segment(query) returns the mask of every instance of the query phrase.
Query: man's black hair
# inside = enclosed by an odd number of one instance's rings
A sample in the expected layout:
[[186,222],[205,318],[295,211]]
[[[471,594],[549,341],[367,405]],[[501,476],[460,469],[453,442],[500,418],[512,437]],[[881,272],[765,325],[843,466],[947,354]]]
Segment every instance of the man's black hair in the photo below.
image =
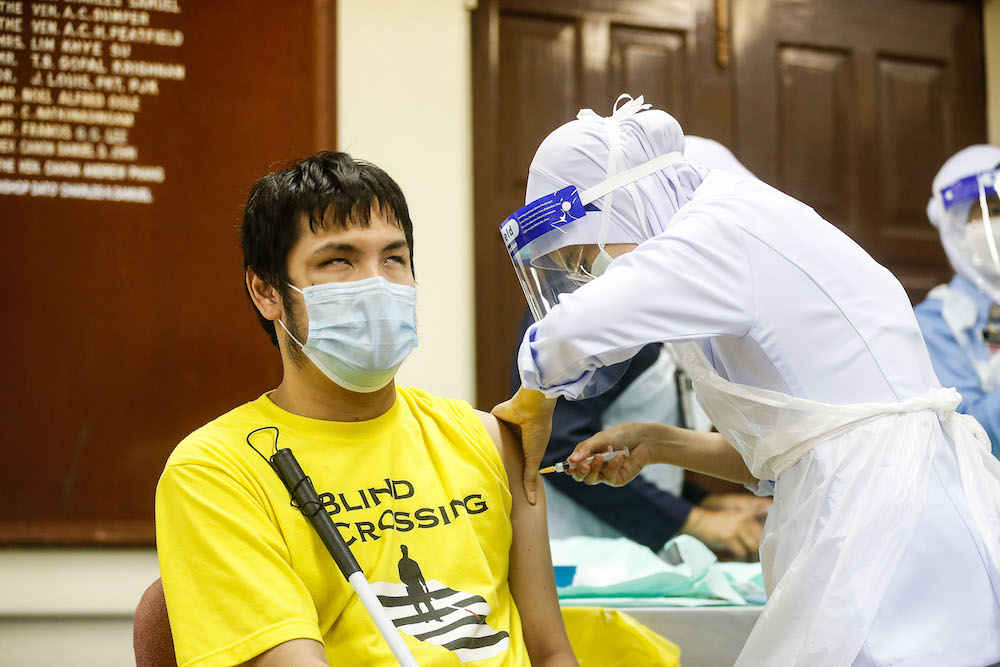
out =
[[[395,181],[379,167],[341,152],[324,151],[307,158],[292,162],[285,169],[268,174],[255,183],[249,195],[240,232],[244,261],[244,272],[249,267],[259,277],[278,291],[284,301],[287,296],[289,279],[287,261],[290,250],[298,240],[300,219],[305,217],[312,232],[330,227],[369,226],[371,212],[374,207],[389,221],[402,229],[409,247],[410,259],[413,267],[413,248],[412,225],[404,195]],[[273,323],[265,318],[254,308],[262,325],[276,347],[277,339]]]

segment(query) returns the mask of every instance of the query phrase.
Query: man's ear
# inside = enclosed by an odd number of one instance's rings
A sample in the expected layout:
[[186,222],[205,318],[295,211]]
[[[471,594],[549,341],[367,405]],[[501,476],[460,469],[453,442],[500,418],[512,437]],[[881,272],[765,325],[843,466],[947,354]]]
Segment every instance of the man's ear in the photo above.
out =
[[246,285],[250,297],[261,314],[266,320],[275,321],[283,317],[283,309],[281,299],[277,290],[271,285],[256,275],[249,266],[246,270]]

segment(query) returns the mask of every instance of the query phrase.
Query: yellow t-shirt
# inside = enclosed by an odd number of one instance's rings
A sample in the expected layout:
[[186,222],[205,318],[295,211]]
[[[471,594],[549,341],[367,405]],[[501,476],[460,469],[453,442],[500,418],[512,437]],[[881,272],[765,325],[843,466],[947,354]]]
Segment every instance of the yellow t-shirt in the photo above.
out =
[[[396,665],[365,610],[306,518],[290,505],[290,494],[266,461],[246,443],[248,433],[263,426],[279,428],[278,447],[290,448],[315,487],[395,625],[421,666],[470,664],[492,667],[529,665],[519,617],[507,583],[511,537],[509,481],[495,445],[469,404],[399,387],[394,405],[387,413],[371,421],[346,423],[309,419],[280,410],[266,395],[237,408],[189,435],[173,452],[160,479],[156,497],[157,547],[179,666],[235,665],[293,638],[311,638],[323,643],[330,665]],[[257,433],[250,440],[266,457],[274,453],[274,430]]]

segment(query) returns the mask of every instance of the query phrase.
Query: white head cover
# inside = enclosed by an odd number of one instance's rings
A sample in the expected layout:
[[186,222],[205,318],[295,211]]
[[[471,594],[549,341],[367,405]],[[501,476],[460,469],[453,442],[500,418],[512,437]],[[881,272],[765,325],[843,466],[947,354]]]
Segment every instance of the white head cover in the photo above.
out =
[[714,140],[692,135],[686,135],[684,154],[686,160],[694,165],[727,171],[734,174],[748,178],[756,178],[752,172],[739,162],[732,152],[724,145]]
[[[529,168],[525,201],[529,203],[545,195],[570,185],[585,190],[607,179],[610,171],[618,173],[672,152],[684,152],[684,137],[681,127],[673,117],[660,110],[639,111],[647,107],[640,97],[624,104],[606,119],[587,109],[581,110],[576,119],[556,129],[540,145]],[[682,160],[637,181],[617,192],[613,200],[605,243],[640,243],[663,232],[676,211],[689,201],[693,192],[707,175],[707,170],[695,167]],[[593,212],[566,228],[566,235],[560,239],[560,246],[599,243],[601,213]],[[609,160],[613,160],[611,146],[613,124],[617,124],[618,152],[620,159],[613,170],[609,170]],[[645,209],[640,214],[629,194],[637,194]],[[594,203],[603,207],[601,199]]]
[[971,206],[979,204],[971,200],[965,204],[956,205],[949,212],[945,211],[941,190],[961,179],[1000,166],[1000,147],[982,144],[968,147],[958,152],[946,161],[935,177],[932,186],[932,194],[926,209],[929,220],[939,231],[943,247],[954,270],[974,284],[995,302],[1000,304],[1000,286],[995,278],[990,278],[974,265],[963,247],[964,226]]

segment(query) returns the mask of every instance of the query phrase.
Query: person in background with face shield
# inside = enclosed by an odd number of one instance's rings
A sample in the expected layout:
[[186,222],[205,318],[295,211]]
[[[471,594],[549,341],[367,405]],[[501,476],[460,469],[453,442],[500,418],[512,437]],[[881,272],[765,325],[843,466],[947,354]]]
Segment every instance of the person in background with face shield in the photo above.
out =
[[[553,475],[546,478],[547,509],[550,538],[563,538],[581,535],[597,537],[627,537],[659,553],[665,543],[680,533],[692,535],[724,557],[756,560],[764,514],[772,499],[747,493],[709,493],[686,480],[683,468],[662,463],[647,466],[635,480],[619,488],[578,485],[569,476]],[[550,466],[566,459],[578,443],[613,425],[634,422],[657,422],[708,431],[712,425],[694,398],[688,375],[678,366],[672,347],[653,342],[640,350],[633,358],[620,380],[600,395],[581,400],[557,399],[552,422],[552,433],[541,465]],[[721,169],[752,178],[751,174],[726,147],[711,139],[687,135],[685,139],[685,157],[689,162],[712,169]],[[521,326],[519,341],[534,320],[527,308]],[[512,391],[521,385],[515,359]]]
[[[954,412],[961,396],[939,385],[906,294],[896,279],[843,233],[800,202],[755,179],[701,168],[683,159],[684,135],[674,118],[623,95],[607,119],[587,109],[544,139],[530,165],[525,206],[502,222],[501,232],[536,320],[525,334],[518,357],[522,387],[493,413],[520,428],[526,457],[525,486],[530,495],[538,480],[534,473],[545,449],[555,397],[584,398],[605,389],[596,370],[621,364],[650,342],[672,343],[692,379],[697,398],[720,433],[700,433],[660,424],[623,424],[601,432],[576,447],[576,479],[621,485],[650,463],[670,463],[774,492],[759,552],[769,599],[736,664],[740,666],[988,665],[1000,661],[1000,464],[990,453],[987,435],[973,418]],[[610,446],[631,451],[606,463],[600,453]]]
[[265,458],[280,448],[291,449],[418,665],[577,666],[560,616],[542,504],[529,506],[521,487],[522,459],[518,442],[489,415],[475,411],[466,403],[395,385],[395,372],[417,344],[412,224],[402,191],[382,169],[342,153],[322,152],[261,178],[250,191],[241,229],[246,287],[263,327],[280,354],[283,372],[280,385],[191,433],[171,454],[156,490],[156,522],[158,555],[178,665],[383,665],[397,662],[307,519],[290,502],[289,492]]
[[1000,147],[975,144],[958,152],[944,164],[933,181],[932,194],[927,207],[928,218],[939,231],[944,249],[956,274],[948,284],[936,287],[914,310],[925,339],[934,369],[943,386],[954,386],[963,396],[958,411],[974,416],[982,425],[991,439],[993,455],[1000,457],[1000,357],[994,353],[1000,348],[1000,258],[997,251],[1000,240],[1000,199],[996,193],[1000,173]]

